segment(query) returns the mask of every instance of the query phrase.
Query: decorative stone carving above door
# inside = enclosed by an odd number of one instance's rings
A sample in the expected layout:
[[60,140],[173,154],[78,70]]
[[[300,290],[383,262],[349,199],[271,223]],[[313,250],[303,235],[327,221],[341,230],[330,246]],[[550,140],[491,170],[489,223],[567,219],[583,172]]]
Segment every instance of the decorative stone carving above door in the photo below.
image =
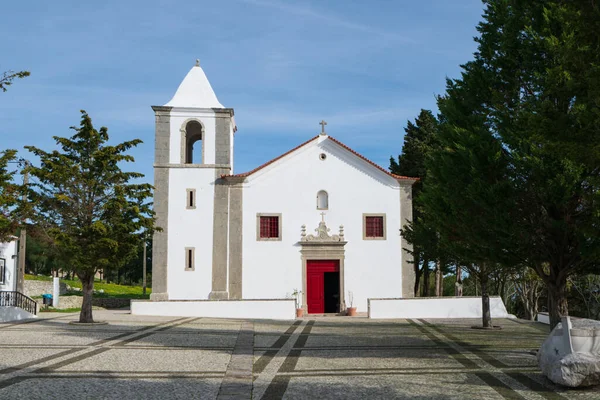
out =
[[302,296],[303,300],[302,307],[305,313],[308,313],[307,304],[307,261],[312,260],[339,260],[340,298],[340,312],[344,312],[346,308],[345,303],[344,266],[345,252],[344,247],[346,243],[344,236],[344,226],[340,226],[338,234],[329,235],[330,230],[327,226],[324,217],[325,213],[321,213],[322,219],[315,230],[315,234],[306,234],[306,225],[302,225],[301,236],[299,243],[301,246],[301,259],[303,291]]
[[316,235],[310,234],[306,235],[306,225],[302,225],[301,242],[344,242],[344,229],[343,225],[340,225],[339,230],[339,234],[329,235],[330,230],[327,226],[324,220],[324,213],[321,213],[322,219],[317,228],[315,229]]

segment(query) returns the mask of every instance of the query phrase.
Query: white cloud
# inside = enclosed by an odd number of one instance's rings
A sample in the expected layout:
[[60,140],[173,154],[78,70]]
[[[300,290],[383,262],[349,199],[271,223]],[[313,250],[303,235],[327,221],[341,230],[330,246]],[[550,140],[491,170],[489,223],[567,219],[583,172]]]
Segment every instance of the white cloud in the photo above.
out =
[[238,0],[244,3],[251,4],[257,6],[280,10],[286,13],[309,18],[314,20],[323,22],[328,24],[328,25],[360,32],[375,35],[390,40],[407,43],[415,43],[415,40],[407,36],[404,36],[394,32],[385,31],[369,25],[362,24],[347,20],[331,14],[325,11],[316,11],[308,7],[301,7],[287,3],[283,3],[278,1],[262,0]]

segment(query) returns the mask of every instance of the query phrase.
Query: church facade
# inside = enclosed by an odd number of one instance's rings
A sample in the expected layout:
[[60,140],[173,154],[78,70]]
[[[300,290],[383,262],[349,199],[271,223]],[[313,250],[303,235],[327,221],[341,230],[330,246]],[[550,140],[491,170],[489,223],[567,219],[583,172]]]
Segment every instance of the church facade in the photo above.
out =
[[152,301],[262,300],[288,298],[294,292],[298,293],[299,306],[308,314],[339,313],[352,306],[365,313],[369,298],[406,298],[413,296],[414,274],[408,251],[409,246],[399,233],[402,226],[412,219],[411,188],[416,179],[394,175],[327,134],[322,120],[320,133],[286,153],[248,172],[234,172],[234,140],[237,130],[233,110],[220,104],[203,70],[197,63],[186,76],[172,99],[165,106],[155,106],[155,212],[162,231],[155,234],[153,241]]

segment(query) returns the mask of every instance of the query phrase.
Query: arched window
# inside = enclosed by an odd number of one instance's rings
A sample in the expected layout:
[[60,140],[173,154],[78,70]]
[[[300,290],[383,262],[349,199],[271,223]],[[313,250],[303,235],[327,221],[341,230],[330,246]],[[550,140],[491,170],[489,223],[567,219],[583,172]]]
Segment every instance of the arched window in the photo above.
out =
[[317,209],[320,210],[327,210],[328,208],[328,194],[326,191],[322,190],[317,193]]
[[185,164],[199,164],[203,163],[203,148],[202,141],[203,137],[202,126],[198,121],[191,121],[186,124],[185,131]]

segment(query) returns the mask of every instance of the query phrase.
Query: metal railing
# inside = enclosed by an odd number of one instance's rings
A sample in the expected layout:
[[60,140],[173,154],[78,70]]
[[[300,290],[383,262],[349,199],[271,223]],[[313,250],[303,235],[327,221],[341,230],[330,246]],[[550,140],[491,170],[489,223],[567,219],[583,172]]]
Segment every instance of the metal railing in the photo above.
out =
[[0,307],[5,306],[11,306],[18,307],[22,309],[35,315],[37,314],[37,305],[36,301],[20,292],[14,291],[0,291]]

